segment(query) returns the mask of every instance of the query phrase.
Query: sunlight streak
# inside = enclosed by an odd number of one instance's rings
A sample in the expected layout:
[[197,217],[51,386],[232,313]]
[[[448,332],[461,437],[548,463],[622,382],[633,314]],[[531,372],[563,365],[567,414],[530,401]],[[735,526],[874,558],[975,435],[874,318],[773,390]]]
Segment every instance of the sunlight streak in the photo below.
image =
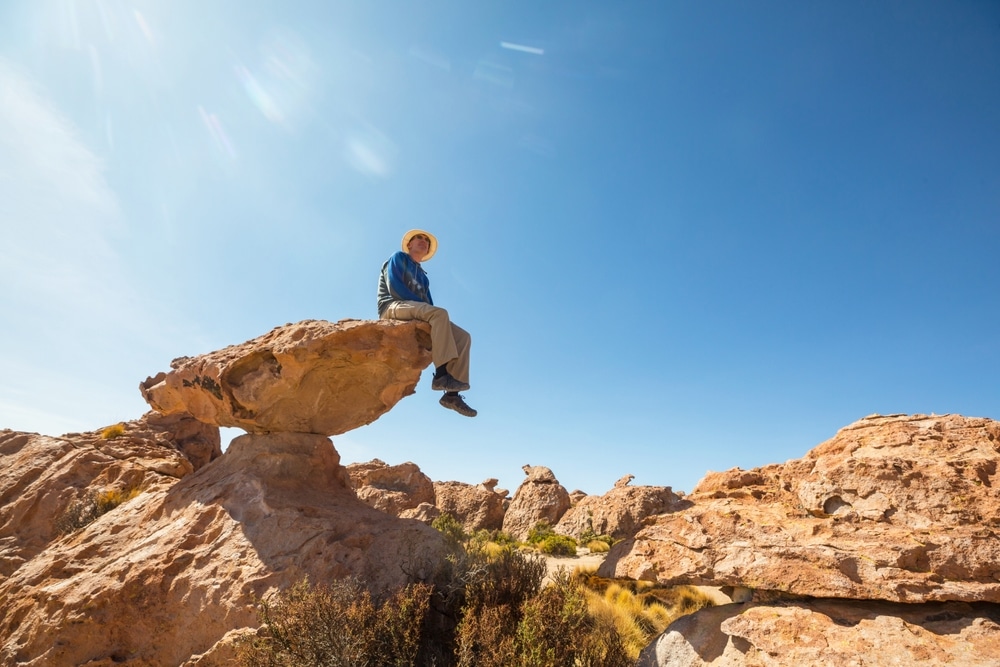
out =
[[500,46],[505,49],[517,51],[537,55],[544,55],[544,49],[508,42],[501,42]]

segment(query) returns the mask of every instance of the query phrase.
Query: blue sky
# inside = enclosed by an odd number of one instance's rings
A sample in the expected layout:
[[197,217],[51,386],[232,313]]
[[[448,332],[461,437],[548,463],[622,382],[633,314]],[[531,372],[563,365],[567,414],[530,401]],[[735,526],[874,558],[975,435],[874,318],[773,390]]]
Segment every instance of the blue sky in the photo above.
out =
[[333,439],[345,461],[417,462],[433,479],[477,482],[491,476],[516,489],[525,464],[550,466],[566,487],[603,494],[620,475],[689,492],[706,471],[758,466],[796,458],[868,413],[931,413],[1000,418],[1000,307],[1000,4],[993,2],[360,2],[217,2],[130,0],[5,0],[0,18],[0,427],[57,435],[135,418],[147,411],[136,386],[178,357],[209,352],[302,319],[374,318],[377,271],[410,227],[436,233],[441,249],[427,265],[436,302],[473,334],[472,388],[465,397],[481,414],[470,421],[438,406],[428,380],[378,422]]

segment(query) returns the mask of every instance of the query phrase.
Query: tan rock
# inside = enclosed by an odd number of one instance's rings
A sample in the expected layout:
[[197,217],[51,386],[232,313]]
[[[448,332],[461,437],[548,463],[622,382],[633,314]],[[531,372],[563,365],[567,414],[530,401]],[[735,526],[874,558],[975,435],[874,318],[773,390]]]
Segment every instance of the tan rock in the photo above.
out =
[[1000,664],[1000,614],[996,605],[948,602],[907,605],[887,602],[831,600],[827,599],[766,604],[729,605],[706,608],[677,620],[641,653],[636,667],[691,667],[798,666],[853,667],[861,665],[908,665],[962,667],[977,667]]
[[578,539],[588,530],[600,535],[608,535],[616,539],[625,539],[634,535],[646,519],[663,513],[676,511],[686,504],[669,487],[653,486],[632,486],[618,483],[603,496],[586,496],[581,499],[564,514],[555,527],[555,532]]
[[377,458],[369,462],[349,464],[346,468],[350,476],[351,483],[359,499],[370,506],[393,515],[400,516],[402,512],[413,509],[423,503],[434,506],[435,496],[434,485],[431,479],[423,473],[415,463],[409,462],[391,466]]
[[570,500],[568,492],[558,481],[550,469],[542,466],[531,466],[525,465],[523,469],[527,477],[517,489],[506,511],[502,527],[505,532],[520,540],[526,539],[531,529],[538,523],[544,521],[553,526],[557,524],[559,520],[570,507]]
[[400,512],[399,517],[406,519],[414,519],[426,524],[432,524],[434,520],[440,516],[441,512],[437,507],[429,503],[424,502],[413,508],[404,510]]
[[0,430],[0,579],[6,577],[39,553],[60,536],[60,522],[72,505],[82,503],[93,494],[137,489],[147,492],[170,487],[179,479],[221,454],[219,430],[181,415],[164,420],[153,412],[142,418],[120,424],[121,434],[109,439],[101,436],[102,430],[54,437]]
[[1000,422],[957,416],[909,416],[868,417],[845,428],[801,459],[749,471],[736,470],[708,475],[685,500],[692,505],[660,517],[630,540],[615,546],[601,569],[601,575],[655,580],[665,584],[726,585],[812,596],[914,602],[954,600],[1000,602],[1000,479],[997,474],[1000,445]]
[[[436,505],[440,512],[449,514],[462,524],[465,531],[470,533],[480,529],[498,530],[503,526],[505,494],[500,494],[485,484],[473,485],[455,481],[434,482]],[[494,488],[497,482],[492,480]]]
[[171,371],[148,378],[139,387],[144,398],[156,410],[164,414],[189,413],[206,424],[241,428],[251,433],[293,432],[335,435],[372,422],[393,407],[403,397],[413,393],[422,369],[431,363],[429,325],[419,322],[341,320],[337,323],[309,320],[279,327],[258,338],[197,357],[174,359]]
[[308,576],[314,582],[357,575],[376,592],[432,575],[446,552],[441,535],[431,528],[414,521],[401,520],[367,506],[355,497],[335,449],[325,436],[306,434],[262,434],[237,437],[222,457],[172,486],[154,487],[108,513],[81,530],[55,542],[0,581],[0,664],[54,667],[88,664],[181,665],[196,655],[200,666],[224,664],[234,629],[256,627],[254,599]]

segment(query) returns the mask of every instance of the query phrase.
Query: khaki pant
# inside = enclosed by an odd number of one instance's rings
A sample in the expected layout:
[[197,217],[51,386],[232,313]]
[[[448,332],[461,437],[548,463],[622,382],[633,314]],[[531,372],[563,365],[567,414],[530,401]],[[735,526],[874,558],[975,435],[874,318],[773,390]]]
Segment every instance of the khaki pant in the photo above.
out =
[[395,301],[390,304],[381,319],[418,320],[428,322],[431,326],[432,350],[433,363],[437,367],[448,363],[448,373],[460,382],[469,383],[471,335],[463,329],[451,322],[448,313],[445,309],[421,302],[411,301]]

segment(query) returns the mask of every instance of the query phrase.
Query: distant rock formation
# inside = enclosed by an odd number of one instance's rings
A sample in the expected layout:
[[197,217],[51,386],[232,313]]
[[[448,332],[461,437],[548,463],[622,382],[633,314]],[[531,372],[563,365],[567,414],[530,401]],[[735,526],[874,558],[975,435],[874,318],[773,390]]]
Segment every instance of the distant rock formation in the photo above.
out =
[[[707,475],[676,511],[661,515],[632,539],[615,546],[600,570],[601,575],[653,580],[666,584],[697,584],[734,587],[749,592],[738,612],[707,610],[675,624],[645,654],[643,665],[718,665],[757,664],[759,654],[778,664],[815,664],[820,648],[833,651],[820,662],[833,665],[838,645],[856,661],[861,649],[880,665],[879,651],[889,652],[899,664],[997,664],[1000,659],[1000,542],[998,527],[1000,512],[1000,422],[957,416],[870,416],[846,427],[803,458],[748,471],[738,469]],[[706,641],[714,647],[711,661],[691,656],[705,654]]]
[[570,500],[568,492],[558,481],[550,469],[542,466],[533,466],[525,465],[523,469],[527,477],[517,489],[504,516],[503,530],[515,538],[522,540],[526,539],[530,531],[538,522],[545,521],[553,527],[570,507]]
[[370,423],[392,408],[403,397],[413,393],[422,370],[431,363],[429,325],[419,322],[342,320],[336,323],[309,320],[279,327],[258,338],[193,358],[183,357],[171,362],[171,372],[162,372],[139,384],[143,397],[157,411],[164,414],[189,413],[206,424],[240,428],[251,433],[291,432],[336,435]]
[[506,490],[496,491],[495,486],[499,482],[495,479],[489,479],[478,485],[473,485],[455,481],[435,482],[434,487],[437,505],[440,512],[449,514],[462,524],[465,531],[470,533],[481,529],[498,530],[503,527]]
[[590,531],[598,535],[608,535],[616,540],[632,537],[639,529],[647,518],[669,512],[673,512],[685,505],[684,501],[667,486],[628,486],[633,475],[628,475],[617,481],[614,487],[602,496],[586,496],[578,500],[561,518],[554,529],[557,533],[570,536],[578,541],[585,532]]
[[423,503],[433,505],[435,501],[435,486],[431,479],[421,471],[415,463],[409,462],[391,466],[377,458],[369,462],[349,464],[346,468],[350,476],[351,484],[360,500],[372,507],[394,515],[399,516],[405,511],[414,509]]

